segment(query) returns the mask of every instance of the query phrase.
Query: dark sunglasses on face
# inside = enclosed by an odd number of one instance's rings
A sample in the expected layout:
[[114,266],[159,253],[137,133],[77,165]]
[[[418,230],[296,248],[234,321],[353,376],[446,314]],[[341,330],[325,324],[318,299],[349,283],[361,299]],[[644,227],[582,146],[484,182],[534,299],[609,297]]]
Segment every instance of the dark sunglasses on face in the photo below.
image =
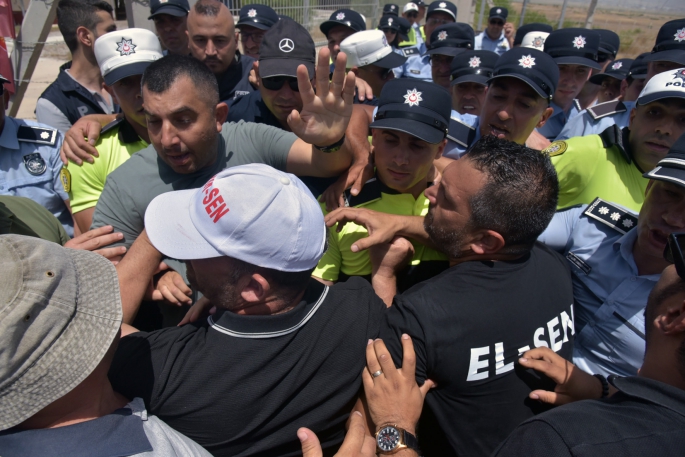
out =
[[298,84],[296,78],[285,76],[276,76],[278,77],[263,78],[261,81],[262,84],[266,89],[274,91],[280,90],[287,81],[289,86],[292,91],[299,92]]
[[414,18],[418,17],[418,13],[416,12],[410,12],[406,13],[407,15],[407,17]]
[[685,233],[674,233],[669,235],[667,245],[664,252],[664,257],[667,262],[674,264],[677,272],[680,278],[685,280],[685,258],[683,254],[683,247],[685,247]]
[[496,20],[491,20],[490,23],[492,25],[503,26],[504,24],[504,22]]

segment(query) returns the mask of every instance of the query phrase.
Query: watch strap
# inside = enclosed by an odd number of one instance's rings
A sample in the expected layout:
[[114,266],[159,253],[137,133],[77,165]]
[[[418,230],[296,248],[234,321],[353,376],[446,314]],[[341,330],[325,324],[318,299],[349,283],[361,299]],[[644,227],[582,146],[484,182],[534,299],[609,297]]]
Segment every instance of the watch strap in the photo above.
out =
[[410,449],[414,450],[417,454],[421,455],[419,444],[418,440],[416,436],[404,430],[404,444]]
[[601,382],[602,386],[602,393],[600,398],[604,398],[608,397],[609,391],[609,385],[606,377],[600,374],[593,374],[593,376],[597,378]]
[[336,152],[341,149],[341,148],[344,143],[346,136],[347,135],[343,134],[342,138],[335,143],[332,144],[328,146],[320,146],[314,145],[314,147],[324,153],[329,153]]

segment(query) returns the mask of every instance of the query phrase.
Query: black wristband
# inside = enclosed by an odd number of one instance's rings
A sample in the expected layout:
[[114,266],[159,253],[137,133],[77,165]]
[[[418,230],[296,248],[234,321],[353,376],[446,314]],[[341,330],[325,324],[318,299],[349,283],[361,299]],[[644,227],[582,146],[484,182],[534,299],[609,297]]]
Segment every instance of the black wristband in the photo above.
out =
[[342,138],[333,144],[332,144],[328,146],[320,146],[314,145],[314,147],[324,153],[328,153],[337,152],[342,146],[344,142],[346,137],[344,133],[342,137]]
[[593,376],[600,380],[602,384],[602,393],[600,398],[604,398],[608,397],[609,391],[609,385],[606,377],[600,374],[594,374]]

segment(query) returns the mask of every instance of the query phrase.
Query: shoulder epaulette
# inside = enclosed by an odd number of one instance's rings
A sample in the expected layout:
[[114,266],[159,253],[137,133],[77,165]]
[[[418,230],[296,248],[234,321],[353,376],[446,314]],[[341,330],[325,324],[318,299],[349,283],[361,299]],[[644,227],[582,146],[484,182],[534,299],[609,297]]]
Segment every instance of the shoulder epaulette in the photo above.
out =
[[596,220],[612,228],[618,232],[624,234],[637,225],[638,217],[632,213],[612,203],[607,202],[597,197],[586,209],[583,214]]
[[42,144],[52,146],[56,145],[57,131],[56,129],[41,127],[26,125],[20,125],[17,131],[17,139],[18,141]]
[[583,109],[578,99],[574,99],[573,102],[574,105],[579,112],[583,110]]
[[624,159],[630,164],[632,160],[631,156],[626,149],[626,145],[628,144],[627,139],[629,132],[627,128],[622,130],[618,125],[614,124],[600,133],[599,135],[605,148],[609,148],[616,146]]
[[451,116],[448,129],[447,138],[455,142],[464,148],[468,148],[472,143],[476,133],[476,129],[457,118]]
[[120,117],[110,122],[104,126],[103,126],[101,130],[101,134],[104,134],[110,131],[116,127],[123,122],[124,118]]
[[419,54],[419,50],[415,47],[411,47],[404,48],[403,47],[402,52],[406,58],[407,57],[414,55],[418,55]]
[[378,179],[374,177],[366,182],[358,195],[354,196],[351,194],[350,189],[344,191],[345,206],[350,207],[356,207],[380,199],[382,190],[383,187]]
[[617,113],[621,113],[626,111],[627,109],[621,101],[617,100],[613,100],[604,103],[598,104],[594,106],[587,109],[588,113],[593,120],[597,120]]

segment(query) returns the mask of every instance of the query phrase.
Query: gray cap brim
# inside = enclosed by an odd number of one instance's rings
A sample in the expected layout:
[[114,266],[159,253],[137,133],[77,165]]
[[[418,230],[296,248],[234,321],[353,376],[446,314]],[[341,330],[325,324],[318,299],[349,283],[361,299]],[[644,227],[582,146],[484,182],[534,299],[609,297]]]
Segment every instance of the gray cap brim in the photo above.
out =
[[657,166],[656,168],[648,172],[643,174],[643,178],[658,180],[668,182],[685,188],[685,171],[681,168],[673,168],[669,167]]
[[310,79],[315,76],[315,64],[309,61],[305,61],[283,58],[275,58],[269,59],[259,60],[259,77],[264,78],[275,77],[280,76],[297,77],[297,69],[300,65],[304,65],[307,69]]

